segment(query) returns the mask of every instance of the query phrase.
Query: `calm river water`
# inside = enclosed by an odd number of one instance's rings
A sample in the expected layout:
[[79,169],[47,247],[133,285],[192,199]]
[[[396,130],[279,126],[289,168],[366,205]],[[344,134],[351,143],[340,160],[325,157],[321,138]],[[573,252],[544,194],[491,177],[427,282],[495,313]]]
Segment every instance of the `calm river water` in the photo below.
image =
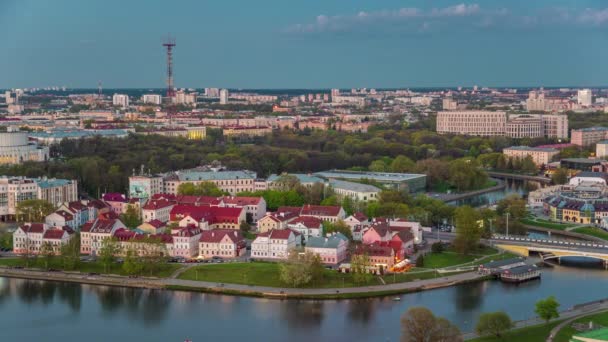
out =
[[565,309],[575,304],[607,297],[608,272],[597,269],[582,269],[559,266],[545,269],[542,280],[516,285],[490,281],[404,295],[399,303],[387,298],[335,301],[275,300],[183,292],[118,288],[53,282],[0,278],[0,335],[4,341],[183,341],[187,338],[193,341],[397,341],[400,333],[399,318],[411,306],[425,306],[455,323],[465,331],[470,331],[481,312],[505,310],[516,320],[533,317],[534,302],[539,299],[554,294]]

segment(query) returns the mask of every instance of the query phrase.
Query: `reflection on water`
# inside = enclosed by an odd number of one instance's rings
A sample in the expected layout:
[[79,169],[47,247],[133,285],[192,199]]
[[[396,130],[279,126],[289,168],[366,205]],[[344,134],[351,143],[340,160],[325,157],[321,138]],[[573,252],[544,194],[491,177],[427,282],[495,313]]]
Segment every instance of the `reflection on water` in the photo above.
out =
[[478,195],[476,196],[453,202],[449,202],[449,204],[462,205],[469,205],[475,207],[494,204],[508,195],[516,193],[523,196],[530,192],[546,185],[533,181],[518,180],[508,179],[499,181],[505,182],[506,187],[503,189]]
[[[66,331],[70,330],[70,341],[107,341],[111,340],[182,341],[187,338],[196,341],[214,340],[239,341],[246,339],[269,341],[332,341],[341,340],[364,341],[399,341],[399,317],[411,306],[426,306],[439,316],[445,317],[466,331],[472,330],[480,314],[484,312],[504,310],[516,321],[534,316],[534,302],[554,294],[564,310],[576,304],[606,298],[605,289],[608,285],[608,271],[563,266],[544,268],[542,279],[517,285],[489,281],[402,295],[399,302],[393,301],[391,297],[341,301],[277,300],[158,290],[122,288],[64,283],[0,278],[0,312],[8,312],[0,322],[3,340],[33,340],[44,335],[46,340],[62,340]],[[31,322],[38,322],[33,330]]]

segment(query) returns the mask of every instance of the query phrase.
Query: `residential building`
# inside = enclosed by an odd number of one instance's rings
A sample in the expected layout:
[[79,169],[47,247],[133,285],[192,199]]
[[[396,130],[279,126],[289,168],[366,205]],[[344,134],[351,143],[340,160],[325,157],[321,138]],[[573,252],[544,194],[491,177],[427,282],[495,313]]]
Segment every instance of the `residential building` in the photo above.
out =
[[199,256],[206,259],[214,257],[229,258],[236,258],[242,256],[246,251],[247,244],[241,232],[237,230],[231,230],[213,229],[215,230],[203,231],[199,243]]
[[219,92],[220,104],[224,105],[227,104],[228,104],[229,98],[229,91],[226,89],[221,89]]
[[88,203],[88,201],[73,201],[69,202],[65,202],[60,205],[57,210],[62,210],[67,212],[71,214],[74,218],[75,224],[77,228],[81,226],[87,222],[96,218],[97,217],[93,217],[89,218],[89,207],[84,203]]
[[122,94],[114,94],[112,100],[113,106],[120,107],[124,109],[128,108],[129,106],[129,99],[128,95]]
[[50,227],[43,223],[25,223],[16,229],[13,235],[13,252],[16,254],[40,254],[41,248],[43,244],[48,243],[52,246],[55,254],[59,254],[62,246],[68,243],[74,235],[74,231],[69,227]]
[[40,162],[49,160],[49,146],[38,146],[38,144],[29,142],[27,132],[14,131],[9,128],[7,132],[0,133],[0,164],[20,164],[27,161],[36,161]]
[[448,98],[444,98],[442,101],[442,106],[444,111],[455,110],[459,109],[458,108],[458,103],[450,97]]
[[76,220],[72,214],[66,211],[62,210],[58,210],[50,214],[45,217],[45,223],[50,227],[59,227],[68,226],[73,229],[78,229],[79,226]]
[[300,212],[300,216],[309,217],[314,217],[320,219],[321,221],[336,222],[340,220],[344,220],[346,217],[344,209],[340,206],[330,206],[312,205],[308,204],[303,206]]
[[543,137],[544,133],[542,121],[540,117],[536,116],[524,115],[520,115],[520,116],[509,118],[505,126],[505,130],[506,136],[513,138],[536,138]]
[[576,186],[580,185],[583,183],[597,183],[601,184],[605,186],[608,184],[608,173],[598,172],[582,171],[577,174],[569,180],[569,184]]
[[199,242],[202,234],[202,230],[197,227],[184,227],[176,230],[172,233],[173,241],[173,256],[177,257],[192,258],[198,256],[199,250]]
[[223,135],[228,138],[248,138],[259,137],[271,134],[273,129],[269,126],[257,126],[253,127],[236,125],[234,126],[225,126],[223,129]]
[[552,148],[543,148],[523,146],[513,146],[508,148],[503,149],[503,154],[508,157],[513,158],[524,159],[529,156],[531,157],[535,164],[535,165],[539,166],[546,165],[551,162],[554,157],[559,154],[559,150]]
[[360,245],[353,251],[353,257],[366,255],[370,265],[367,270],[368,273],[383,274],[391,269],[395,264],[395,252],[393,248],[384,243],[376,243],[372,244]]
[[319,256],[323,264],[335,266],[339,264],[346,259],[348,246],[349,242],[347,237],[340,233],[334,233],[326,236],[312,237],[309,238],[305,248],[305,252],[311,252]]
[[142,102],[144,102],[146,104],[161,105],[162,101],[162,99],[161,95],[157,94],[144,94],[142,97]]
[[22,201],[26,200],[37,199],[44,200],[56,206],[68,201],[73,201],[77,199],[77,182],[73,180],[38,178],[13,177],[9,178],[4,176],[0,178],[0,219],[5,220],[10,220],[15,218],[17,204]]
[[571,143],[583,147],[590,146],[608,138],[608,127],[589,127],[591,128],[573,129],[571,132]]
[[122,228],[126,229],[126,226],[118,219],[107,219],[97,218],[95,221],[84,224],[81,228],[81,254],[91,255],[96,256],[102,246],[103,240],[111,238],[118,229]]
[[444,134],[448,133],[477,136],[503,136],[505,133],[505,129],[507,118],[506,112],[502,111],[441,111],[437,113],[436,126],[437,133]]
[[102,200],[108,204],[113,212],[118,215],[124,213],[129,202],[124,194],[116,193],[107,193],[102,195]]
[[297,218],[298,218],[301,208],[299,207],[282,207],[277,210],[278,211],[273,213],[269,212],[262,218],[257,222],[257,228],[258,232],[263,233],[273,230],[278,230],[287,228],[288,224]]
[[225,196],[220,199],[223,204],[222,206],[232,208],[244,208],[246,215],[246,221],[249,222],[254,223],[266,215],[266,202],[263,197],[255,197],[233,196]]
[[289,251],[297,247],[296,233],[289,229],[279,229],[259,234],[251,244],[251,257],[258,259],[287,259]]
[[159,175],[144,174],[142,171],[139,175],[134,175],[129,177],[129,198],[138,198],[144,201],[156,194],[164,193],[164,188],[163,177]]
[[217,185],[220,190],[225,191],[234,196],[238,193],[247,191],[254,192],[254,182],[257,178],[256,172],[247,171],[232,171],[192,169],[188,170],[177,171],[166,175],[164,179],[164,192],[177,195],[179,184],[188,183],[198,184],[202,182],[211,182]]
[[596,157],[599,158],[604,158],[608,157],[608,140],[605,140],[597,142],[596,147]]
[[160,234],[164,232],[167,228],[166,221],[161,221],[157,219],[153,219],[153,220],[146,222],[144,222],[136,228],[143,232],[149,234]]
[[343,199],[343,198],[347,197],[355,201],[365,202],[378,200],[379,193],[381,192],[381,189],[377,187],[372,185],[352,182],[335,179],[329,180],[329,184],[339,198]]
[[[303,239],[307,242],[311,237],[319,237],[323,235],[323,222],[319,218],[313,217],[301,216],[303,217],[297,217],[289,222],[287,224],[287,228],[294,230],[302,234]],[[267,231],[268,229],[264,230]]]
[[203,229],[230,229],[239,230],[241,222],[246,222],[246,212],[244,208],[228,207],[200,206],[186,205],[180,204],[175,206],[171,209],[170,216],[170,222],[179,222],[180,226],[195,225]]
[[582,89],[577,91],[577,103],[581,106],[585,107],[589,107],[592,106],[592,91],[589,89]]
[[147,222],[157,220],[161,222],[168,222],[170,219],[170,213],[174,206],[175,206],[175,202],[168,200],[164,198],[158,199],[151,199],[146,202],[142,208],[142,221]]
[[360,212],[356,212],[344,219],[344,222],[351,227],[351,231],[355,226],[360,225],[366,225],[370,224],[369,219],[366,215]]

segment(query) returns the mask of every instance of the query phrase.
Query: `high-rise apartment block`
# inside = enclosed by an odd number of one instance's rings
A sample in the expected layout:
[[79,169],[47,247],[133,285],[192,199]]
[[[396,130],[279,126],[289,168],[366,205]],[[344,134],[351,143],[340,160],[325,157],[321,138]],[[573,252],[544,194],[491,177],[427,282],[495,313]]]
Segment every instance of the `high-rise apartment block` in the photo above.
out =
[[114,94],[113,97],[113,105],[116,106],[123,108],[123,109],[129,107],[129,99],[128,95],[122,94]]
[[162,99],[161,95],[157,94],[144,94],[142,97],[142,102],[144,102],[146,104],[160,105],[162,103]]
[[219,93],[220,100],[220,104],[226,104],[228,103],[229,91],[226,89],[221,89]]
[[590,107],[592,104],[592,91],[589,89],[580,89],[582,90],[578,90],[577,97],[577,103],[582,106],[586,107]]

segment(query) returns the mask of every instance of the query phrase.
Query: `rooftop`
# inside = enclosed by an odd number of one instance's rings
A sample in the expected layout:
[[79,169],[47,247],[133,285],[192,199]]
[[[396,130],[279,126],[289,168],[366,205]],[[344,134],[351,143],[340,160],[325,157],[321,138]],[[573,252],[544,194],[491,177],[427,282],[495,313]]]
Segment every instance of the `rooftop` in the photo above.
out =
[[373,192],[379,192],[382,190],[375,186],[371,185],[358,183],[334,179],[329,182],[333,188],[345,190],[349,191],[370,193]]
[[526,151],[545,152],[554,152],[556,153],[560,151],[556,150],[558,149],[545,147],[546,148],[540,147],[539,147],[519,146],[513,146],[503,149],[506,150],[513,150]]
[[329,171],[318,172],[314,175],[325,178],[332,179],[336,178],[347,179],[357,179],[355,180],[369,179],[381,182],[401,182],[414,179],[427,177],[423,174],[392,173],[384,172],[369,172],[359,171],[337,170],[331,170]]

